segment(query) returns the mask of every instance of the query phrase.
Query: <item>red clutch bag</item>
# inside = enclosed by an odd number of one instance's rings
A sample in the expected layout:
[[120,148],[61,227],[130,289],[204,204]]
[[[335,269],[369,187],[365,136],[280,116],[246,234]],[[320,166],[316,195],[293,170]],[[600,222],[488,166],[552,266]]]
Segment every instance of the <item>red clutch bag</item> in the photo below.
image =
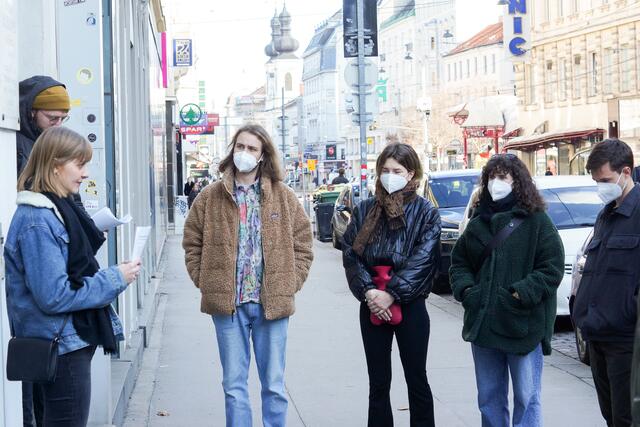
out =
[[[392,268],[391,266],[374,266],[373,269],[376,274],[373,278],[373,282],[376,286],[378,290],[384,291],[391,278],[389,274]],[[387,323],[393,325],[398,325],[402,320],[402,313],[400,305],[394,302],[389,308],[392,316],[388,322],[379,318],[372,313],[370,315],[370,319],[373,324],[378,326]]]

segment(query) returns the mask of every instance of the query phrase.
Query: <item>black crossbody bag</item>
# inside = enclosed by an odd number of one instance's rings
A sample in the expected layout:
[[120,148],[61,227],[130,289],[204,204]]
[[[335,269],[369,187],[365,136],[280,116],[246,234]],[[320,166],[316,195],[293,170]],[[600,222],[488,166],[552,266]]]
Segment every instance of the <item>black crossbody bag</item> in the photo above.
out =
[[21,381],[37,383],[50,383],[54,381],[56,376],[58,359],[58,348],[62,333],[66,325],[70,314],[65,317],[63,324],[58,333],[53,339],[31,338],[19,338],[14,336],[10,339],[8,344],[7,363],[6,369],[7,373],[7,379],[11,381]]
[[482,268],[483,264],[493,251],[496,248],[506,240],[512,233],[516,228],[524,222],[524,218],[519,217],[513,219],[498,232],[489,243],[485,248],[482,254],[480,259],[479,268]]

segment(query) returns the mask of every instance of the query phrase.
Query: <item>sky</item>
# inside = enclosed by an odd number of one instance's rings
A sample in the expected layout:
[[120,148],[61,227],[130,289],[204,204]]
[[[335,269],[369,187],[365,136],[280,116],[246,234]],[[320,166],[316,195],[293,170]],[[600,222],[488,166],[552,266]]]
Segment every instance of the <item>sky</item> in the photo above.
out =
[[[163,7],[169,30],[187,28],[193,40],[193,47],[197,60],[194,71],[200,80],[205,80],[209,94],[213,99],[216,112],[222,113],[227,97],[231,94],[247,94],[265,83],[264,65],[268,58],[264,53],[264,48],[270,41],[270,21],[276,9],[280,13],[284,2],[279,0],[162,0]],[[300,47],[296,53],[300,56],[312,38],[315,28],[342,7],[342,0],[286,0],[286,8],[292,16],[292,35],[300,42]],[[498,21],[501,10],[496,0],[456,0],[457,17],[456,40],[461,43],[488,25]],[[418,5],[438,0],[415,0]]]

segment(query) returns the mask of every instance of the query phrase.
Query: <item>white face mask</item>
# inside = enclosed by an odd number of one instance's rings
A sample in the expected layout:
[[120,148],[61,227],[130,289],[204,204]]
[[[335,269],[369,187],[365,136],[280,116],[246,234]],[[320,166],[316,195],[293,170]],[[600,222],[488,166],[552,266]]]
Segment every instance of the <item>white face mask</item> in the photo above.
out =
[[235,165],[239,172],[246,173],[253,171],[257,166],[259,161],[252,155],[244,151],[239,151],[241,152],[234,153],[233,160]]
[[503,180],[499,179],[490,179],[488,183],[488,190],[493,200],[494,201],[498,201],[508,196],[512,191],[512,184],[508,183]]
[[403,176],[395,174],[388,173],[384,173],[380,175],[380,179],[383,186],[389,194],[396,192],[403,189],[408,183],[408,180]]
[[598,194],[599,198],[600,197],[604,204],[608,204],[617,199],[621,196],[623,192],[627,185],[627,183],[621,188],[618,184],[622,176],[622,173],[616,182],[617,183],[605,183],[597,182]]

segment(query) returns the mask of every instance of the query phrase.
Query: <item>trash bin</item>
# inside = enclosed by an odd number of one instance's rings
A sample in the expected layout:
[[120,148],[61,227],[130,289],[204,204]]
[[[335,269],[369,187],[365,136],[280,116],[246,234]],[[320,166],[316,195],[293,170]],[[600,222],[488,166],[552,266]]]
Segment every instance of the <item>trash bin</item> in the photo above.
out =
[[322,203],[316,203],[314,209],[316,213],[316,238],[322,242],[329,241],[332,239],[331,220],[333,215],[335,204],[334,202],[326,202]]

